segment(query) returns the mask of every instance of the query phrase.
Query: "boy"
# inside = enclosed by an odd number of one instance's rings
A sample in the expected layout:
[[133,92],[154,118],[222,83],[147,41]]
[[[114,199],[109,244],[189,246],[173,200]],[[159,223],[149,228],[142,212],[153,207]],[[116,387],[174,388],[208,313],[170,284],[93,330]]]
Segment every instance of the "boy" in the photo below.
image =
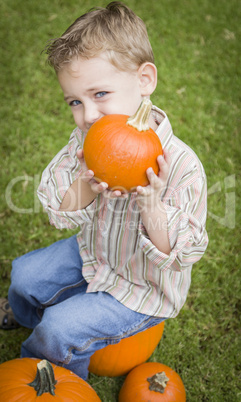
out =
[[206,210],[206,179],[202,165],[193,151],[173,135],[167,116],[163,111],[153,106],[149,125],[156,131],[164,148],[164,156],[158,156],[159,174],[155,175],[151,168],[146,171],[150,184],[146,187],[137,187],[136,192],[130,194],[108,190],[108,183],[97,183],[94,179],[94,172],[87,170],[82,149],[86,133],[92,124],[106,114],[120,114],[133,115],[144,98],[149,98],[156,88],[157,72],[144,23],[127,6],[113,1],[106,8],[93,10],[76,20],[61,37],[53,41],[47,48],[48,60],[55,69],[66,100],[71,108],[77,128],[73,131],[68,144],[56,156],[44,171],[38,192],[39,197],[49,215],[50,223],[60,229],[81,227],[78,235],[58,242],[46,248],[33,251],[13,261],[12,280],[9,292],[9,301],[16,319],[20,324],[33,329],[32,335],[22,344],[22,357],[33,357],[44,358],[70,369],[84,379],[88,376],[89,357],[97,350],[159,323],[165,319],[177,316],[186,299],[190,283],[192,264],[200,259],[207,246],[207,235],[205,230]]

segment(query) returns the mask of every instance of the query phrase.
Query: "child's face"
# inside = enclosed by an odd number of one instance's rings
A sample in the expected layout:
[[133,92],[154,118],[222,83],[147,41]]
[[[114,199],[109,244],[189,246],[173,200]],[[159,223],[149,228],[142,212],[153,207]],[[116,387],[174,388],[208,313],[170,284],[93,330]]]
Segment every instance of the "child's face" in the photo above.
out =
[[76,58],[61,69],[58,74],[58,78],[64,94],[65,99],[70,106],[77,126],[86,133],[92,124],[103,116],[109,114],[120,114],[133,115],[139,106],[143,98],[142,93],[140,79],[138,72],[128,72],[119,70],[109,62],[104,53],[98,57],[89,59],[80,58]]

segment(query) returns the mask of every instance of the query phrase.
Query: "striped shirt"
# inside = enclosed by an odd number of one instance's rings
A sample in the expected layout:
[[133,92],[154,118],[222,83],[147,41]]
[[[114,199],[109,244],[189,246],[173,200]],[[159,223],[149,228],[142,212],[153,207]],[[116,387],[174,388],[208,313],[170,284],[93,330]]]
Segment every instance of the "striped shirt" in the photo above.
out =
[[[192,265],[200,259],[204,253],[208,243],[208,239],[205,227],[207,208],[206,176],[201,163],[195,153],[185,144],[173,134],[169,120],[163,111],[153,105],[152,112],[153,116],[158,125],[156,132],[160,139],[162,144],[171,154],[172,160],[167,187],[160,195],[165,207],[168,222],[167,229],[172,252],[168,256],[157,249],[151,241],[141,219],[140,214],[136,201],[136,193],[130,193],[126,199],[107,199],[100,193],[93,202],[84,209],[68,212],[59,210],[64,196],[68,188],[81,174],[79,162],[75,152],[83,147],[84,135],[80,129],[76,128],[73,132],[68,143],[55,157],[45,170],[38,191],[38,196],[49,216],[50,222],[58,228],[80,228],[77,238],[80,252],[83,262],[83,275],[88,283],[87,292],[105,291],[111,294],[119,301],[132,310],[152,316],[161,317],[176,317],[186,300],[191,281],[191,275]],[[158,231],[158,221],[153,223]]]

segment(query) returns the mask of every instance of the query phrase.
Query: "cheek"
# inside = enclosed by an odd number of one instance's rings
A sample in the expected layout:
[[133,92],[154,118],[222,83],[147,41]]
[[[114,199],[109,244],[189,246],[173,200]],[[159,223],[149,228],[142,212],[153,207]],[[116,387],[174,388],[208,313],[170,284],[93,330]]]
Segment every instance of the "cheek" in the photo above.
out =
[[141,103],[143,99],[143,98],[139,89],[139,87],[135,86],[131,86],[133,87],[130,87],[128,95],[125,98],[125,104],[127,108],[128,106],[129,113],[127,114],[132,115],[137,111],[137,110]]
[[81,113],[79,112],[75,109],[73,111],[72,109],[72,114],[75,122],[78,127],[81,128],[83,127],[81,127],[83,124],[83,120],[81,116]]
[[116,98],[113,102],[113,111],[111,114],[115,113],[119,114],[132,115],[136,112],[142,101],[142,97],[138,91],[125,91],[124,95],[120,97],[116,97]]
[[135,96],[137,97],[131,96],[126,102],[126,107],[128,111],[128,113],[125,113],[131,116],[135,114],[140,105],[142,101],[143,100],[141,96]]

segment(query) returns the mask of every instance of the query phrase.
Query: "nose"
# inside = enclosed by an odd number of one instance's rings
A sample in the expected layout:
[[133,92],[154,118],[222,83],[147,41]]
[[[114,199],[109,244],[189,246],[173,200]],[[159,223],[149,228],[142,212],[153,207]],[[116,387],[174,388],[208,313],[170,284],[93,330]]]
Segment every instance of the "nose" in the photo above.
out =
[[84,118],[86,127],[89,129],[93,123],[95,123],[101,117],[101,113],[98,108],[98,106],[94,103],[89,103],[85,105],[84,110]]

